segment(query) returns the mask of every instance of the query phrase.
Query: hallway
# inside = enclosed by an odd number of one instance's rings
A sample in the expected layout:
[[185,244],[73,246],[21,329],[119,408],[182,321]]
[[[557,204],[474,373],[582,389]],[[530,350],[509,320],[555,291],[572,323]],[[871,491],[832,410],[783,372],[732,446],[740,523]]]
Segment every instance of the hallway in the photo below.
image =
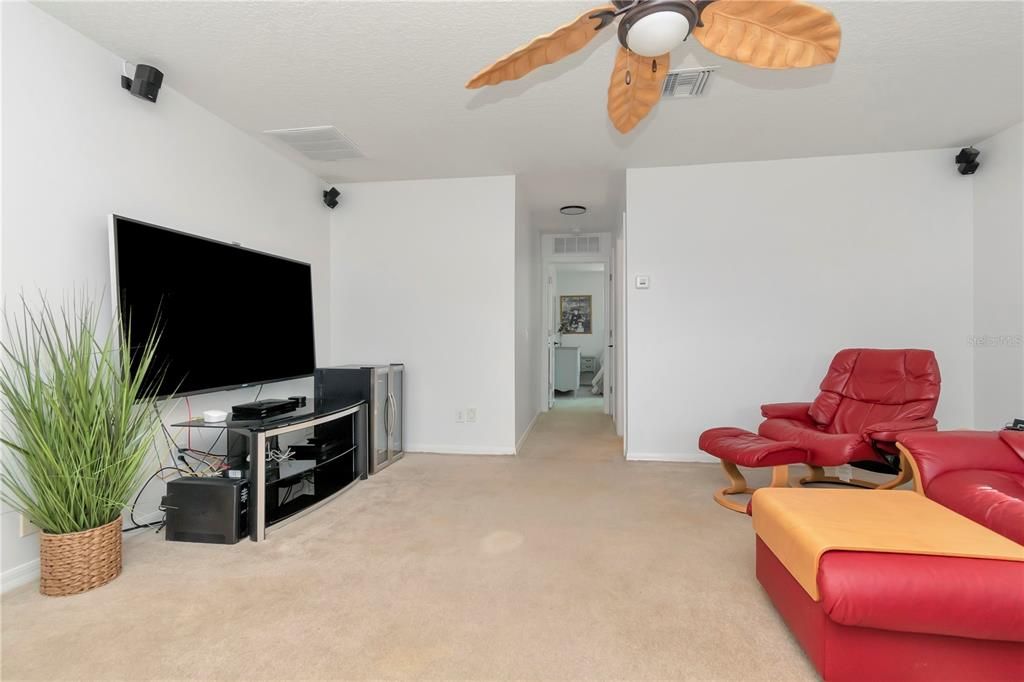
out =
[[616,433],[612,418],[601,411],[600,402],[584,400],[556,400],[556,406],[553,410],[540,414],[519,455],[524,458],[533,459],[581,460],[594,462],[623,461],[623,441]]

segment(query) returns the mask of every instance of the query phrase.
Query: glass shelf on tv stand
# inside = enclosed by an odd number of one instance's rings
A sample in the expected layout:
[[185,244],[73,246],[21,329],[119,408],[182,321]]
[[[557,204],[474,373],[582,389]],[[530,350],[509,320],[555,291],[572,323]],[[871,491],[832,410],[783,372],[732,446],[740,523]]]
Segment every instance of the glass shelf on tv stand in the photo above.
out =
[[[230,418],[223,422],[205,422],[201,417],[171,425],[175,428],[202,428],[227,430],[228,437],[226,461],[232,469],[242,469],[242,475],[250,480],[250,538],[255,541],[265,540],[270,527],[277,527],[319,508],[367,477],[367,407],[365,402],[358,402],[348,406],[325,409],[304,408],[262,420],[237,420]],[[320,456],[279,461],[267,457],[268,447],[273,448],[279,436],[311,428],[316,438],[317,432],[333,434],[324,438],[336,439],[338,446]],[[290,491],[300,483],[309,490],[293,497]],[[283,464],[289,467],[282,471]]]
[[324,417],[343,412],[347,413],[363,404],[363,402],[357,402],[350,405],[328,409],[317,409],[313,407],[306,407],[293,411],[272,416],[262,420],[254,419],[235,419],[230,412],[227,420],[219,422],[207,422],[201,416],[171,425],[172,428],[246,429],[255,431],[272,429],[295,423],[308,421],[312,418]]

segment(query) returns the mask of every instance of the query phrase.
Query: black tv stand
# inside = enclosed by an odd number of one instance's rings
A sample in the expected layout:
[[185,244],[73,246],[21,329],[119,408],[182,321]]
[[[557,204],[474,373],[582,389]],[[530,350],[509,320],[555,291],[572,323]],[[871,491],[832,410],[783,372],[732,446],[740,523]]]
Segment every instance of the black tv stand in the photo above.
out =
[[235,471],[249,481],[249,535],[253,541],[263,541],[271,528],[284,524],[326,504],[367,476],[367,405],[360,401],[349,406],[330,409],[301,408],[291,413],[264,420],[239,420],[234,418],[216,424],[204,422],[201,418],[173,425],[177,427],[220,429],[227,430],[226,458],[230,478]]
[[265,399],[232,406],[232,419],[237,420],[263,420],[275,416],[295,411],[300,407],[299,401],[292,399]]

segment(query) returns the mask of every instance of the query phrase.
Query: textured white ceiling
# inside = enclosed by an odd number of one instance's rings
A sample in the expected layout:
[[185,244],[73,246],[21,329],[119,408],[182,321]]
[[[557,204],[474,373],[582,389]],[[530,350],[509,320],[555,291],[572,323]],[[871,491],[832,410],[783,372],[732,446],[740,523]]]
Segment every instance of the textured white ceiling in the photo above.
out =
[[[721,65],[702,99],[665,100],[630,136],[620,136],[606,119],[605,97],[617,41],[611,28],[579,53],[517,81],[475,91],[464,90],[465,81],[484,66],[538,34],[547,32],[601,2],[546,1],[372,2],[46,2],[40,7],[128,60],[153,64],[165,71],[164,82],[332,182],[520,173],[540,229],[569,229],[555,209],[566,202],[591,206],[588,228],[609,229],[622,205],[623,168],[933,148],[971,143],[1022,119],[1023,3],[1014,1],[827,2],[843,26],[843,48],[836,65],[803,71],[762,71],[740,66],[706,52],[692,39],[672,53],[673,66]],[[315,163],[261,135],[262,130],[333,124],[363,150],[367,159]]]

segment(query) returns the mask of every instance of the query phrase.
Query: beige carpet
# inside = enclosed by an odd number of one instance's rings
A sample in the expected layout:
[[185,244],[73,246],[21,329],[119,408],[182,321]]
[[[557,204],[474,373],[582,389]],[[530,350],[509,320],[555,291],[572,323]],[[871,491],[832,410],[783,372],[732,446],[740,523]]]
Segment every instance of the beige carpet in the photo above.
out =
[[555,409],[540,415],[534,428],[519,454],[523,458],[535,459],[539,458],[563,461],[615,462],[623,463],[623,440],[617,436],[611,418],[602,412],[602,403],[593,403],[585,399],[556,400]]
[[710,495],[722,482],[715,464],[625,463],[607,416],[568,410],[544,414],[520,457],[411,455],[310,516],[283,528],[265,543],[223,546],[170,543],[148,531],[127,538],[124,575],[106,587],[71,598],[44,598],[28,586],[3,597],[2,679],[337,679],[341,678],[546,679],[643,678],[706,680],[814,680],[814,672],[753,577],[753,537],[749,519],[716,506]]

